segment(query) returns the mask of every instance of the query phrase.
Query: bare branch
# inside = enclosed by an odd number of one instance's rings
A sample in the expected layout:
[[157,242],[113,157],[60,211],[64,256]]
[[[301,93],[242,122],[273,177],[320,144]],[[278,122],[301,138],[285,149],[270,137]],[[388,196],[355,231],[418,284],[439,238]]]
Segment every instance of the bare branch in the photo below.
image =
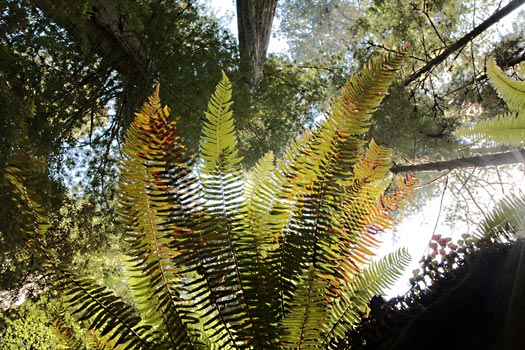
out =
[[446,58],[456,51],[464,47],[467,43],[471,41],[491,26],[516,9],[525,3],[525,0],[513,0],[500,10],[497,11],[491,16],[457,41],[449,46],[440,54],[431,60],[423,67],[407,78],[403,83],[406,86],[413,82],[436,66],[443,62]]
[[492,154],[455,159],[443,161],[424,163],[409,165],[395,166],[390,170],[394,173],[409,172],[439,171],[450,170],[461,168],[476,167],[495,166],[519,163],[525,163],[525,149],[523,150],[518,150]]

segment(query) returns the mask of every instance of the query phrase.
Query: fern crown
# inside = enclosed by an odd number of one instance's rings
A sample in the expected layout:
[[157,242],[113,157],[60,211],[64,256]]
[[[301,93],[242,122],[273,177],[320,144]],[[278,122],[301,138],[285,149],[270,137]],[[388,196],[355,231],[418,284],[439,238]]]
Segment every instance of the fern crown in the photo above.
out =
[[[271,349],[336,348],[349,327],[367,312],[369,298],[390,284],[409,261],[408,253],[401,249],[372,264],[371,259],[378,244],[377,233],[394,223],[388,212],[402,206],[418,181],[412,176],[394,177],[389,173],[392,151],[365,139],[372,114],[386,93],[405,54],[400,52],[371,61],[361,74],[355,74],[343,88],[341,97],[335,99],[326,120],[294,140],[280,159],[269,153],[246,175],[241,168],[231,106],[231,84],[224,73],[209,103],[203,127],[198,158],[191,154],[178,137],[175,121],[169,121],[169,109],[160,105],[159,87],[144,105],[126,135],[120,168],[118,213],[124,226],[135,305],[127,305],[105,288],[97,286],[89,278],[75,275],[63,267],[53,266],[54,274],[82,319],[86,319],[116,346],[127,349]],[[384,194],[393,182],[395,189]]]

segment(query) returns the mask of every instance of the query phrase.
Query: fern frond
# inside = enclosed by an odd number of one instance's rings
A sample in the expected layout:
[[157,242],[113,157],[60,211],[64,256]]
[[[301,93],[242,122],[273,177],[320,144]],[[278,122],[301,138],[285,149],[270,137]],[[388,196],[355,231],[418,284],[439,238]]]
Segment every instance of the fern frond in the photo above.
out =
[[202,132],[200,151],[202,161],[199,165],[200,180],[202,191],[203,206],[207,216],[212,219],[202,226],[200,233],[211,249],[206,249],[206,262],[203,266],[203,272],[209,282],[211,296],[219,311],[217,322],[221,322],[225,327],[234,347],[239,345],[263,347],[269,340],[261,333],[260,320],[265,318],[262,314],[256,315],[259,310],[250,303],[258,303],[253,292],[260,287],[261,279],[258,273],[257,257],[258,243],[248,229],[244,217],[245,210],[244,189],[237,148],[237,141],[234,130],[231,108],[231,84],[224,72],[222,78],[210,100]]
[[355,164],[353,171],[355,178],[361,181],[367,181],[369,182],[383,179],[389,175],[389,171],[392,165],[392,150],[386,147],[377,145],[373,139],[370,142],[364,158]]
[[106,337],[108,342],[112,342],[114,346],[121,345],[123,349],[156,349],[155,342],[156,335],[152,327],[142,324],[141,319],[136,310],[123,302],[112,291],[98,285],[88,278],[74,275],[65,268],[48,261],[50,269],[55,273],[52,277],[56,286],[65,292],[66,304],[75,305],[76,309],[72,313],[78,315],[79,320],[88,320],[91,324],[91,328],[99,330],[101,337]]
[[241,158],[238,156],[237,145],[237,139],[234,130],[233,114],[230,108],[233,103],[231,100],[232,95],[231,84],[225,73],[222,71],[222,78],[211,97],[208,106],[208,110],[205,114],[205,119],[202,130],[202,135],[200,143],[200,155],[202,159],[202,163],[199,169],[203,174],[208,175],[213,174],[224,169],[238,169]]
[[525,81],[520,81],[509,78],[497,65],[495,59],[491,58],[487,65],[487,75],[498,94],[507,104],[511,111],[519,111],[525,109]]
[[[288,157],[293,165],[276,170],[274,178],[283,177],[287,180],[282,185],[281,197],[275,203],[285,203],[293,208],[286,226],[291,230],[279,238],[283,243],[281,248],[283,284],[283,305],[290,303],[296,285],[311,260],[336,285],[338,280],[354,273],[346,262],[348,257],[340,251],[348,252],[348,249],[339,249],[354,242],[355,230],[344,230],[347,221],[342,215],[341,205],[347,192],[358,191],[364,187],[352,174],[352,167],[365,153],[364,146],[366,142],[361,137],[368,129],[370,117],[381,101],[396,72],[403,59],[404,53],[400,52],[385,58],[372,61],[361,74],[354,75],[343,89],[342,97],[334,101],[332,111],[321,125],[310,134],[306,141],[296,141],[295,145]],[[384,161],[383,151],[373,147],[372,154],[375,150],[378,162]],[[371,194],[368,200],[374,203],[379,199]],[[374,193],[378,194],[383,188],[378,188]],[[387,165],[383,164],[381,168],[383,172]],[[351,215],[360,215],[359,210]],[[342,267],[334,270],[333,266]],[[362,197],[366,197],[364,190]]]
[[475,236],[478,238],[488,238],[496,242],[508,241],[509,239],[513,239],[525,236],[525,195],[522,193],[514,195],[509,195],[502,199],[491,212],[485,215],[484,219],[480,224]]
[[14,225],[22,238],[36,249],[44,244],[45,233],[49,227],[49,223],[45,214],[41,199],[37,192],[40,185],[41,176],[44,167],[44,163],[29,152],[21,151],[16,153],[5,169],[5,177],[12,193],[10,198],[14,202],[10,204],[18,209],[18,214],[12,219],[15,221]]
[[286,332],[282,339],[282,345],[284,349],[293,349],[316,348],[319,346],[319,341],[326,325],[326,308],[328,304],[325,293],[325,283],[322,278],[316,275],[315,267],[311,266],[304,281],[301,281],[295,293],[295,303],[291,306],[290,311],[281,322],[281,326]]
[[[272,205],[267,209],[272,215],[270,236],[275,237],[279,244],[275,251],[269,254],[269,258],[280,271],[279,293],[281,300],[281,313],[284,321],[301,302],[297,290],[310,291],[309,283],[315,283],[317,287],[322,286],[325,297],[334,293],[343,285],[351,282],[360,271],[361,267],[368,263],[378,242],[374,237],[376,227],[386,220],[383,213],[386,209],[379,206],[381,195],[390,184],[391,176],[388,170],[391,163],[391,151],[372,142],[366,152],[363,134],[367,132],[371,115],[380,102],[395,75],[396,69],[401,63],[404,53],[400,52],[381,60],[374,61],[360,74],[355,75],[343,89],[343,96],[335,101],[331,113],[317,128],[297,139],[285,153],[282,161],[278,161],[270,180],[270,184],[279,186],[270,191],[275,194]],[[308,323],[304,332],[315,334],[319,329],[311,329],[313,323]],[[331,306],[331,301],[324,305],[328,310]],[[298,327],[287,332],[298,333]]]
[[457,129],[455,134],[459,137],[465,137],[474,141],[487,141],[505,145],[518,147],[523,146],[525,139],[525,110],[520,112],[509,112],[495,117],[491,119],[479,121],[470,126]]
[[479,121],[472,125],[456,129],[456,135],[460,137],[465,137],[477,141],[491,141],[512,146],[522,146],[525,139],[525,82],[512,79],[506,75],[497,65],[494,59],[490,59],[487,65],[487,74],[493,86],[501,98],[506,102],[510,112],[498,116],[492,119],[488,120]]
[[[197,197],[196,179],[193,175],[193,158],[180,142],[175,130],[175,122],[168,122],[169,110],[161,107],[157,87],[156,91],[143,106],[127,133],[122,153],[119,214],[128,230],[125,237],[129,245],[127,253],[133,266],[131,271],[136,304],[141,311],[146,323],[166,334],[166,341],[173,346],[193,348],[198,346],[202,335],[198,328],[199,318],[195,311],[199,309],[194,300],[186,296],[201,292],[205,287],[200,279],[189,287],[184,281],[193,277],[201,262],[195,248],[198,236],[194,231],[193,211]],[[199,306],[207,305],[205,297]]]
[[247,290],[247,295],[259,328],[259,332],[267,334],[263,342],[266,348],[276,347],[277,332],[276,326],[280,316],[280,307],[279,300],[275,297],[279,291],[278,285],[279,281],[274,272],[278,269],[279,263],[272,254],[279,246],[278,235],[273,234],[271,225],[277,216],[270,212],[278,186],[271,177],[275,168],[273,153],[267,153],[256,165],[251,171],[245,188],[246,208],[245,219],[248,232],[253,237],[252,242],[254,249],[251,257],[247,257],[251,264],[243,264],[246,271],[245,275],[246,284],[253,287]]
[[345,339],[345,333],[351,325],[359,321],[362,314],[367,314],[368,306],[371,296],[384,294],[384,290],[395,283],[409,264],[411,259],[410,255],[404,247],[387,255],[379,260],[375,261],[360,273],[353,283],[347,285],[343,288],[339,298],[336,299],[331,310],[330,315],[332,328],[323,333],[323,337],[320,346],[330,349],[336,349],[337,339]]

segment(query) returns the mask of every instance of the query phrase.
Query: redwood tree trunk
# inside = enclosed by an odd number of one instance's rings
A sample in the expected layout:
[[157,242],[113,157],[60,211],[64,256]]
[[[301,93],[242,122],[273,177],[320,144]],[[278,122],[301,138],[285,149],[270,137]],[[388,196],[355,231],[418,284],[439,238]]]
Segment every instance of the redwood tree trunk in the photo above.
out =
[[273,20],[277,4],[277,0],[237,0],[236,4],[237,8],[237,16],[240,58],[240,68],[242,77],[247,86],[252,97],[261,79],[266,56],[268,48]]

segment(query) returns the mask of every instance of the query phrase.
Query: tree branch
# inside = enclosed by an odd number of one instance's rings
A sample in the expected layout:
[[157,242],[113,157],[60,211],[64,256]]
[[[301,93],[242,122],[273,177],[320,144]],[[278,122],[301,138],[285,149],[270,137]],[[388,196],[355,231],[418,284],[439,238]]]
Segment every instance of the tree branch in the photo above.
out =
[[150,84],[156,80],[154,70],[146,52],[140,41],[129,28],[117,11],[106,3],[102,1],[95,1],[87,16],[78,4],[63,0],[33,0],[33,3],[43,11],[45,15],[55,21],[81,42],[87,41],[90,48],[113,66],[120,73],[124,76],[134,78]]
[[438,171],[451,170],[460,168],[477,167],[494,166],[519,163],[525,163],[525,149],[485,155],[469,157],[457,159],[409,165],[395,166],[391,168],[392,173],[411,172]]
[[450,55],[459,49],[463,47],[469,42],[482,33],[491,26],[516,9],[525,3],[525,0],[512,0],[504,7],[495,13],[464,36],[454,43],[449,46],[440,54],[431,60],[423,67],[407,78],[403,83],[406,86],[420,77],[425,73],[431,70],[435,66],[439,65],[441,63]]

